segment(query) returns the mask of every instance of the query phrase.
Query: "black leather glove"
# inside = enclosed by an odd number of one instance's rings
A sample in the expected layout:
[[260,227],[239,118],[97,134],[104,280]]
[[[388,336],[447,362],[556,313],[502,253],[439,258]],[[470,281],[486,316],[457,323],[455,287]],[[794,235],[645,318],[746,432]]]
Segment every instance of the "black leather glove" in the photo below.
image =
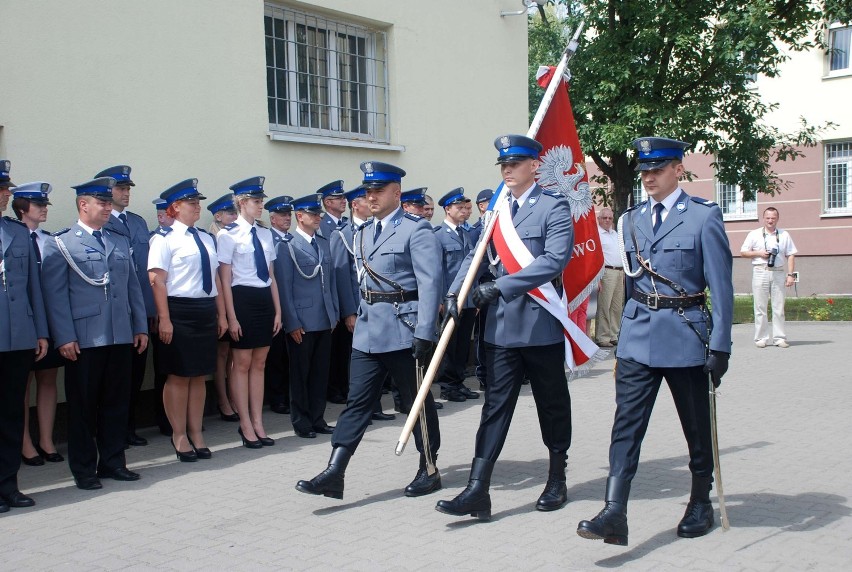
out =
[[416,361],[417,359],[423,365],[427,364],[433,351],[434,343],[430,341],[421,339],[414,337],[412,345],[412,354]]
[[703,368],[704,373],[710,373],[714,387],[718,387],[721,383],[721,379],[728,370],[730,354],[725,352],[711,350]]
[[486,282],[474,288],[472,295],[472,299],[475,305],[479,308],[491,303],[499,297],[501,293],[495,282]]
[[441,326],[442,331],[450,321],[453,320],[457,326],[459,319],[458,300],[455,294],[451,293],[443,298],[443,318]]

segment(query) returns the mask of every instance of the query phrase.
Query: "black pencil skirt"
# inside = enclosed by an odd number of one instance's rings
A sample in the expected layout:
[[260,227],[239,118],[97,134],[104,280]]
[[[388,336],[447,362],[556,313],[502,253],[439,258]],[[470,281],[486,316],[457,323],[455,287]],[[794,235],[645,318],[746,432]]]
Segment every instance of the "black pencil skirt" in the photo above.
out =
[[161,373],[183,377],[192,377],[203,376],[214,373],[216,368],[217,321],[215,298],[200,298],[168,297],[169,316],[173,326],[173,336],[171,344],[160,344],[159,348]]
[[272,298],[271,287],[259,288],[247,286],[233,286],[232,291],[234,310],[242,331],[242,335],[239,341],[231,340],[231,348],[238,349],[252,349],[261,347],[270,346],[273,336],[274,306]]

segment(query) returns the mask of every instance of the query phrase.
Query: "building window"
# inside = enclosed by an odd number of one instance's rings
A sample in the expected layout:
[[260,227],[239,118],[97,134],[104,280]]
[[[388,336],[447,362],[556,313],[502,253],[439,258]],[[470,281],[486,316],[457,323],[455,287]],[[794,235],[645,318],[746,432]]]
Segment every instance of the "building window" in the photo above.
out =
[[648,199],[647,193],[642,185],[641,180],[637,180],[634,184],[632,192],[632,202],[630,206],[634,206]]
[[852,213],[852,142],[825,144],[825,187],[824,212],[828,214],[839,213]]
[[843,74],[852,72],[852,58],[849,57],[852,52],[852,27],[836,24],[829,27],[829,50],[828,54],[829,64],[829,74],[839,73]]
[[267,3],[264,16],[266,51],[269,130],[273,131],[383,143],[389,142],[386,51],[386,35],[382,32]]
[[739,186],[724,183],[717,181],[716,186],[716,200],[722,211],[724,220],[753,219],[757,219],[757,204],[755,200],[743,201],[743,194]]

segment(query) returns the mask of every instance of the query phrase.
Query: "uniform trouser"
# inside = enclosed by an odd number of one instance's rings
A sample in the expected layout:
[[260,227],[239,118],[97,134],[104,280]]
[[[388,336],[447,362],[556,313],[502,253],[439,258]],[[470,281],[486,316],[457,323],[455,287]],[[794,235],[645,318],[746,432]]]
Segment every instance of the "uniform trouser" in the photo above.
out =
[[620,327],[620,321],[624,305],[624,273],[620,270],[605,268],[597,301],[597,307],[595,319],[595,338],[600,342],[615,342],[618,338]]
[[486,321],[488,312],[483,309],[477,313],[476,324],[474,332],[474,346],[476,366],[475,373],[481,384],[485,385],[487,376],[485,345],[484,334],[486,326]]
[[631,481],[637,470],[641,447],[661,382],[665,378],[671,392],[688,446],[690,458],[689,467],[693,475],[701,477],[711,476],[713,472],[713,461],[709,407],[708,378],[700,366],[672,368],[655,368],[630,360],[618,359],[616,370],[616,411],[612,432],[609,456],[611,476]]
[[144,380],[146,369],[148,353],[148,347],[140,354],[135,351],[132,352],[131,375],[131,386],[128,411],[127,430],[128,434],[135,433],[136,429],[136,409],[141,388]]
[[75,478],[85,478],[94,476],[97,469],[114,470],[126,466],[124,450],[130,388],[130,378],[133,347],[130,343],[82,349],[76,361],[67,361],[65,374],[68,409],[68,456],[70,469]]
[[352,347],[353,335],[341,320],[331,334],[331,362],[329,372],[329,379],[327,393],[327,398],[341,397],[346,398],[348,391],[350,354]]
[[470,346],[471,335],[476,322],[476,308],[460,310],[459,319],[441,362],[437,382],[443,389],[451,389],[460,387],[464,381]]
[[531,388],[536,405],[543,442],[549,451],[556,453],[566,452],[570,446],[572,433],[571,404],[565,372],[563,343],[552,345],[509,348],[486,344],[486,364],[488,376],[479,429],[476,436],[475,457],[495,462],[504,445],[525,373],[529,376]]
[[282,330],[272,338],[266,361],[264,373],[265,395],[268,404],[289,404],[290,398],[290,392],[289,355],[287,349],[287,340],[290,336]]
[[302,333],[302,343],[297,343],[287,334],[287,345],[290,367],[290,397],[291,421],[295,430],[307,431],[327,425],[324,419],[331,344],[331,330]]
[[752,288],[753,292],[755,321],[755,341],[769,341],[767,315],[768,303],[771,298],[772,314],[772,325],[773,343],[786,339],[785,328],[785,288],[786,274],[782,269],[774,271],[755,266],[753,270]]
[[21,450],[24,431],[24,399],[30,370],[35,356],[34,349],[0,352],[0,494],[9,494],[18,490],[17,475],[21,462]]
[[[417,392],[416,385],[415,361],[410,349],[370,354],[353,349],[350,366],[349,394],[346,408],[340,415],[331,440],[333,447],[343,447],[354,453],[360,442],[370,421],[376,402],[381,397],[382,383],[389,372],[399,390],[403,407],[410,410]],[[432,456],[436,455],[440,446],[440,433],[437,413],[431,393],[428,393],[424,404]],[[421,428],[418,421],[413,430],[417,451],[423,452]]]

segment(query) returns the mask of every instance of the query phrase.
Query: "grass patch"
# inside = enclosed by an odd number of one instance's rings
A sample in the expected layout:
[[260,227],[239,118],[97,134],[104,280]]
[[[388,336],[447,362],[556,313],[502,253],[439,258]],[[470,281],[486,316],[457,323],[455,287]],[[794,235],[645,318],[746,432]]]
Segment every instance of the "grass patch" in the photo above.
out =
[[[787,321],[852,321],[852,298],[848,297],[793,297],[787,296],[785,303],[785,317]],[[749,295],[735,296],[733,323],[754,323],[753,306],[753,296]],[[771,303],[769,311],[771,317]]]

